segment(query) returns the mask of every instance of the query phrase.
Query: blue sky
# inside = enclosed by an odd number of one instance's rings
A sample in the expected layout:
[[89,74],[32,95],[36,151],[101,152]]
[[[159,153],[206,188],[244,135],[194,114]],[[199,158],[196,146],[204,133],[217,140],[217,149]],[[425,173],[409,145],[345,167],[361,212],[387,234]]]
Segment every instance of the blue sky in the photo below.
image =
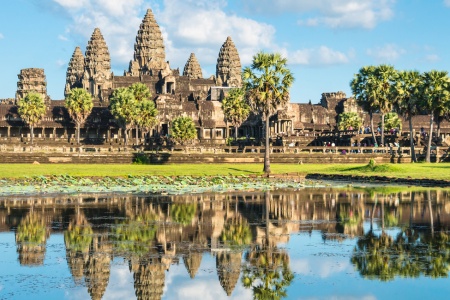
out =
[[16,0],[2,2],[0,13],[0,98],[13,98],[16,92],[17,75],[22,68],[45,68],[49,96],[55,100],[63,98],[67,65],[76,46],[80,46],[83,52],[95,27],[100,27],[111,54],[112,71],[117,75],[122,75],[133,55],[134,42],[138,28],[147,8],[152,8],[163,33],[167,59],[172,67],[182,70],[191,52],[195,53],[202,67],[204,78],[215,74],[215,65],[220,48],[227,36],[231,36],[237,47],[243,66],[249,65],[254,54],[260,50],[268,52],[279,52],[286,56],[296,79],[291,91],[291,102],[318,102],[323,92],[343,91],[350,95],[349,83],[355,73],[364,65],[387,63],[394,65],[398,69],[416,69],[422,72],[433,69],[450,71],[450,40],[447,33],[450,26],[450,0],[206,0]]

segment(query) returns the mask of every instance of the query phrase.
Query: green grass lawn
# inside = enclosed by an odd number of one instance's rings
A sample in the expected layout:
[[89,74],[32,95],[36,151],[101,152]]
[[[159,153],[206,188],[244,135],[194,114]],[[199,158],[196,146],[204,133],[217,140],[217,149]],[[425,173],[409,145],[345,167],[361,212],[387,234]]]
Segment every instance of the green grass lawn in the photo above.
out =
[[[122,164],[106,165],[74,164],[0,164],[0,178],[11,178],[28,177],[40,175],[61,175],[65,174],[73,176],[109,176],[113,177],[131,175],[135,176],[142,175],[153,175],[172,176],[183,175],[202,176],[225,175],[248,175],[252,174],[261,175],[263,166],[262,164],[189,164],[143,165],[128,165]],[[361,164],[271,164],[272,174],[280,174],[297,172],[304,175],[313,173],[328,174],[363,175],[365,176],[378,175],[387,176],[397,178],[441,179],[446,180],[450,180],[450,164],[443,163],[439,164],[433,163],[431,164],[421,163],[415,164],[389,164],[377,165],[373,170],[365,165]]]

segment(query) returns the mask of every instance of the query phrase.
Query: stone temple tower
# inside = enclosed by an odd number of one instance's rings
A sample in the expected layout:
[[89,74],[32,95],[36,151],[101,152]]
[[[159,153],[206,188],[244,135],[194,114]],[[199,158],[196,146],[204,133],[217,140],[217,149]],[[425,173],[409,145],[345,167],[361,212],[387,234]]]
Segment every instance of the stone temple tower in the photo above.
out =
[[220,49],[219,56],[217,60],[216,70],[217,86],[240,87],[242,83],[241,76],[241,64],[239,55],[237,50],[230,36],[227,39]]
[[194,53],[191,53],[191,54],[184,68],[183,75],[188,77],[191,79],[196,79],[203,78],[202,71],[199,63]]
[[51,100],[47,94],[47,86],[46,77],[43,69],[35,68],[28,68],[26,69],[22,69],[18,75],[18,79],[16,95],[16,101],[25,97],[28,93],[33,92],[40,94],[43,98],[46,103],[47,103]]
[[141,24],[136,37],[136,42],[134,48],[134,59],[130,62],[129,71],[124,74],[128,76],[151,75],[157,75],[152,73],[152,70],[161,70],[166,69],[167,64],[165,58],[165,49],[160,28],[156,21],[151,9],[148,9],[146,14]]
[[110,56],[108,48],[99,28],[96,27],[87,46],[85,56],[85,64],[83,79],[83,87],[89,91],[95,99],[102,101],[103,96],[109,95],[108,90],[112,88],[112,76],[110,62]]
[[84,57],[80,48],[77,46],[68,65],[66,76],[66,84],[64,94],[66,96],[68,95],[71,89],[76,88],[82,88],[82,80],[84,72]]

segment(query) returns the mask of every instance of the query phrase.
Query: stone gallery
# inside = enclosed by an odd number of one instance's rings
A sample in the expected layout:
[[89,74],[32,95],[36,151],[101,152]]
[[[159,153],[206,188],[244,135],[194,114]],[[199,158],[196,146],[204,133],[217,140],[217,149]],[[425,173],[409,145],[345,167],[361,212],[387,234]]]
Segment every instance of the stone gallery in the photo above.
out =
[[[79,46],[75,49],[67,69],[66,83],[64,91],[66,96],[73,88],[83,88],[90,92],[94,100],[94,109],[80,132],[85,143],[109,143],[122,140],[123,133],[108,110],[109,99],[115,88],[127,87],[135,83],[144,83],[150,90],[158,112],[158,124],[153,131],[153,136],[165,136],[170,134],[171,119],[181,116],[191,117],[194,121],[198,134],[198,142],[212,144],[224,144],[227,137],[233,136],[233,127],[227,122],[222,109],[221,101],[230,89],[242,86],[241,72],[242,68],[239,54],[231,37],[227,37],[220,49],[218,55],[215,75],[204,79],[199,61],[194,53],[190,54],[182,72],[178,68],[173,70],[166,59],[164,43],[160,28],[152,12],[149,8],[137,33],[133,57],[122,77],[111,73],[111,62],[108,47],[99,28],[95,29],[87,45],[84,56]],[[20,70],[15,99],[0,99],[0,139],[19,142],[27,141],[30,136],[30,130],[17,113],[17,101],[30,92],[36,92],[43,96],[47,105],[47,114],[34,129],[34,135],[38,140],[71,142],[75,134],[75,127],[64,106],[64,100],[53,100],[47,95],[44,69],[29,68]],[[280,107],[278,111],[270,120],[271,134],[281,136],[303,135],[315,131],[330,131],[335,129],[338,115],[345,111],[359,112],[363,119],[367,117],[357,105],[353,98],[347,98],[343,92],[323,93],[319,104],[290,103],[285,107]],[[239,136],[253,137],[257,138],[262,137],[262,121],[259,116],[251,115],[239,128]],[[142,139],[142,133],[138,137],[132,136],[134,141]],[[421,126],[416,122],[417,128]]]

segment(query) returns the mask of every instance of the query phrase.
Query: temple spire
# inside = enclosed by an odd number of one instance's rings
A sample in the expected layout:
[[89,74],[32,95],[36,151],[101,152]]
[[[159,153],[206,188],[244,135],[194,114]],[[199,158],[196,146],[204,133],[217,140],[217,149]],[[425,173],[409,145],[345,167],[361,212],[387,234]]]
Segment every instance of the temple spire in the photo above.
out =
[[130,63],[128,75],[135,76],[142,74],[150,73],[149,70],[161,70],[166,68],[165,49],[160,28],[156,21],[151,9],[148,9],[146,14],[141,24],[136,37],[136,42],[134,48],[135,49],[134,58]]
[[185,65],[183,73],[183,76],[187,76],[191,79],[196,79],[203,78],[202,73],[202,71],[199,63],[194,53],[191,53],[189,58]]
[[241,77],[241,64],[238,52],[231,38],[232,37],[227,37],[225,42],[220,49],[219,56],[217,61],[216,70],[217,85],[221,85],[231,87],[240,87],[242,82]]
[[84,57],[80,47],[77,46],[72,56],[68,65],[66,76],[66,83],[64,95],[66,96],[69,94],[70,90],[74,88],[78,88],[82,87],[82,79],[84,71],[85,66],[84,65]]

